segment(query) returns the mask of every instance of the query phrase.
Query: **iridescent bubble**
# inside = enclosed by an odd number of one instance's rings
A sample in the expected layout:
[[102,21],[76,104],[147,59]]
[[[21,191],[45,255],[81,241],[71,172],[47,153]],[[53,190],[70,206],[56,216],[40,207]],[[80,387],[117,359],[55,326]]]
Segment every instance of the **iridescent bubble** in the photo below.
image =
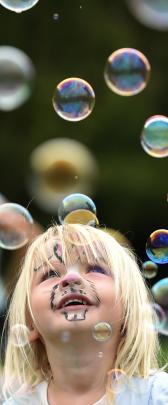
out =
[[125,96],[131,96],[140,93],[146,86],[148,82],[150,75],[150,65],[146,57],[139,51],[135,49],[129,48],[122,48],[112,53],[109,57],[106,63],[104,73],[104,77],[107,85],[111,90],[120,95]]
[[141,136],[141,144],[145,152],[149,154],[150,156],[160,158],[168,156],[168,118],[164,116],[160,115],[156,115],[147,119],[144,126]]
[[128,5],[131,11],[137,20],[141,23],[148,27],[153,28],[159,30],[167,30],[168,28],[168,4],[167,0],[127,0]]
[[89,83],[82,79],[78,78],[68,78],[59,83],[56,88],[54,92],[53,98],[52,100],[54,109],[60,117],[66,120],[71,121],[79,121],[85,118],[90,115],[94,107],[95,101],[95,95],[93,90]]
[[29,334],[30,332],[26,325],[22,324],[16,324],[12,327],[10,336],[11,342],[15,347],[23,347],[28,344],[29,340]]
[[103,342],[108,341],[112,334],[112,327],[109,323],[105,322],[99,322],[93,327],[92,332],[93,337],[96,341]]
[[157,275],[158,271],[158,265],[155,263],[151,261],[145,261],[142,266],[142,273],[146,279],[151,279],[155,277]]
[[[58,209],[58,216],[60,223],[62,223],[66,222],[66,219],[69,214],[77,210],[78,212],[80,209],[80,216],[82,213],[82,209],[84,212],[84,216],[86,211],[90,211],[92,213],[96,216],[96,207],[94,203],[91,198],[86,195],[77,193],[78,194],[73,194],[69,195],[63,199]],[[91,219],[94,217],[89,217],[89,221]]]
[[112,394],[118,394],[124,391],[125,391],[126,388],[128,384],[128,379],[125,372],[123,370],[119,369],[115,368],[117,369],[112,369],[108,371],[107,376],[108,374],[107,384],[107,388],[109,395],[111,391]]
[[37,4],[39,0],[0,0],[0,4],[5,7],[5,8],[16,12],[16,13],[20,13],[27,10],[31,8]]
[[[166,315],[164,310],[159,304],[155,303],[152,303],[148,305],[143,305],[142,309],[143,317],[144,315],[145,327],[146,327],[148,332],[151,333],[158,333],[162,327],[164,327],[166,323]],[[152,316],[152,321],[153,322],[149,321],[151,314]]]
[[168,308],[168,278],[164,278],[158,281],[158,282],[154,284],[151,290],[152,293],[156,302],[160,305],[165,308]]
[[35,76],[35,72],[34,67],[30,59],[25,53],[18,49],[13,47],[7,46],[0,46],[0,110],[5,111],[9,111],[19,107],[21,105],[28,99],[31,93],[32,89],[33,81]]
[[17,249],[25,245],[28,241],[31,235],[32,230],[33,220],[30,214],[27,209],[18,204],[12,203],[7,203],[0,205],[0,247],[11,250]]
[[164,229],[161,229],[154,231],[149,237],[146,244],[146,251],[147,255],[153,262],[162,264],[167,263],[168,263],[168,230]]

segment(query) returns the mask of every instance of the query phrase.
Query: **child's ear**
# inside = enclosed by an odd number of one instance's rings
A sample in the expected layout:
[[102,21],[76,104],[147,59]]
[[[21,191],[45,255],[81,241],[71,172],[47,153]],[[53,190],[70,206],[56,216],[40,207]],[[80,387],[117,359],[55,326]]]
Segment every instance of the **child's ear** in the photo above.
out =
[[32,324],[30,325],[29,326],[29,342],[33,342],[37,340],[37,338],[38,340],[40,336],[38,331],[34,325]]

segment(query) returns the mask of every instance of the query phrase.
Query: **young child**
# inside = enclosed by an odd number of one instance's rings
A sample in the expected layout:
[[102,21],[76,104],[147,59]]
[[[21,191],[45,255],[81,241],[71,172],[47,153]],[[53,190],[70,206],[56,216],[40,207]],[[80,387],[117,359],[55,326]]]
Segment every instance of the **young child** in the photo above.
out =
[[86,225],[74,224],[53,226],[35,240],[28,249],[10,305],[8,320],[9,331],[4,370],[4,405],[104,405],[108,404],[125,405],[168,405],[168,374],[158,368],[157,358],[159,347],[155,323],[155,313],[152,309],[152,301],[133,254],[117,242],[112,236],[101,230]]

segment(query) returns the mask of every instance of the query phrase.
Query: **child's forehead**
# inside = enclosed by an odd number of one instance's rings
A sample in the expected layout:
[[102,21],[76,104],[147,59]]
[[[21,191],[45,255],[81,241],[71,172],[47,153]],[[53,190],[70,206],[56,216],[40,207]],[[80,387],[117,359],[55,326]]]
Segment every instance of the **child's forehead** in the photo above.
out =
[[61,239],[55,238],[54,239],[46,240],[35,255],[35,267],[41,266],[42,262],[48,260],[46,261],[51,261],[56,259],[60,262],[64,264],[75,262],[79,260],[82,262],[88,261],[92,261],[94,260],[102,262],[106,261],[102,252],[101,247],[94,243],[90,245],[87,243],[66,243],[64,240],[62,245]]

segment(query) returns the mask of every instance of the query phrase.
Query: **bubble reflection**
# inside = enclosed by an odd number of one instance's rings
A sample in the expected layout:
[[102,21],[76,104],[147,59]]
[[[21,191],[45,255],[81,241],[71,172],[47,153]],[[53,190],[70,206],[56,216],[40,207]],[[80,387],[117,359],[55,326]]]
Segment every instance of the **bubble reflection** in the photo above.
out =
[[168,230],[166,229],[161,229],[154,231],[149,237],[146,244],[146,251],[147,255],[153,262],[162,264],[167,263],[168,263]]

